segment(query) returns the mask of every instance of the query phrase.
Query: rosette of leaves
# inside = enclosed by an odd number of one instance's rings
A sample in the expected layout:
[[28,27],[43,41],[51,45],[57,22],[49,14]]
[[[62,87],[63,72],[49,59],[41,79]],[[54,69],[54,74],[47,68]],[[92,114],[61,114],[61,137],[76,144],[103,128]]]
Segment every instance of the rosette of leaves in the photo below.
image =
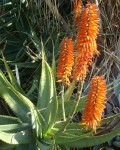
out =
[[[31,97],[29,96],[29,92],[27,93],[23,90],[17,82],[15,78],[6,61],[4,55],[3,58],[4,64],[8,74],[8,79],[0,69],[0,95],[9,106],[15,115],[13,116],[6,116],[0,115],[0,149],[2,150],[6,149],[25,150],[36,150],[34,149],[43,150],[61,150],[68,149],[72,147],[82,148],[100,144],[110,140],[115,136],[120,133],[120,129],[118,127],[110,132],[102,133],[101,129],[99,129],[99,134],[94,135],[92,130],[85,130],[84,126],[78,124],[69,119],[75,101],[70,99],[74,90],[75,86],[74,81],[65,93],[64,97],[65,99],[65,103],[66,121],[62,121],[63,117],[62,112],[61,98],[58,94],[56,90],[55,79],[55,62],[53,58],[52,68],[47,62],[45,56],[44,50],[42,48],[42,57],[38,57],[42,62],[41,66],[42,72],[39,74],[40,78],[38,86],[38,94],[36,98],[37,103],[36,105],[31,102]],[[75,112],[81,111],[84,108],[87,96],[82,97]],[[105,125],[120,115],[117,114],[110,117],[103,119],[102,123],[105,130]]]

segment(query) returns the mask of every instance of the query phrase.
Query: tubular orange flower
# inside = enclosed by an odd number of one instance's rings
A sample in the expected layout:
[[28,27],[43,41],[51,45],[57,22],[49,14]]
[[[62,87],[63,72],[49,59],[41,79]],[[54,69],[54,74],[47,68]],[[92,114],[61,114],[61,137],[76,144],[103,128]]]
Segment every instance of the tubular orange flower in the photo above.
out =
[[61,50],[60,54],[59,61],[57,69],[57,77],[61,79],[60,82],[63,82],[68,85],[70,84],[69,78],[68,78],[71,74],[73,63],[73,42],[71,38],[66,38],[68,37],[64,38],[61,44]]
[[102,114],[103,111],[105,107],[106,97],[106,85],[105,80],[103,76],[95,76],[97,77],[93,77],[92,82],[91,80],[90,88],[88,96],[88,98],[85,108],[82,118],[82,122],[86,124],[86,128],[91,127],[96,133],[96,127],[100,125]]
[[78,34],[76,40],[76,45],[75,49],[76,49],[75,59],[75,63],[73,73],[73,77],[76,81],[81,80],[81,79],[86,77],[86,73],[88,72],[88,66],[91,65],[92,65],[92,61],[94,57],[94,56],[99,54],[99,51],[97,49],[96,40],[99,28],[99,19],[98,15],[97,6],[94,4],[89,3],[85,6],[87,7],[82,11],[81,19],[78,31]]
[[83,5],[81,0],[74,0],[74,6],[73,11],[74,17],[74,21],[77,27],[79,24],[80,20],[80,16],[82,9],[82,5]]

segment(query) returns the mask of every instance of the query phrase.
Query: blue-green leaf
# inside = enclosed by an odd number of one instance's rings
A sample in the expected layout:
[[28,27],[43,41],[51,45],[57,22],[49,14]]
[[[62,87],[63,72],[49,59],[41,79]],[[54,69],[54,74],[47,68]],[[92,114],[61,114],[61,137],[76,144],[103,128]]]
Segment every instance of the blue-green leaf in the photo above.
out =
[[20,97],[13,91],[14,89],[7,79],[2,72],[1,70],[0,72],[0,94],[4,99],[6,102],[17,116],[18,117],[23,121],[25,122],[29,122],[29,118],[27,114],[29,111],[30,113],[30,109],[29,107],[25,102],[24,100],[20,99]]
[[6,69],[11,83],[14,87],[14,88],[20,92],[20,93],[25,94],[24,92],[18,83],[14,76],[7,63],[5,59],[4,55],[2,55],[5,66]]
[[[47,139],[45,143],[45,140],[41,140],[43,141],[38,142],[40,141],[37,141],[37,145],[40,149],[41,150],[53,150],[53,145],[54,147],[53,143],[49,142],[51,143],[47,144]],[[49,141],[50,141],[50,140],[49,139]]]
[[0,126],[0,131],[14,132],[17,132],[22,130],[31,128],[31,125],[27,124],[28,123],[25,123],[21,124],[9,124],[5,125],[7,124],[1,125]]
[[45,120],[47,124],[45,128],[44,126],[44,132],[46,132],[52,127],[55,122],[57,110],[58,105],[57,107],[57,104],[58,102],[56,94],[56,90],[54,78],[50,67],[47,62],[46,62],[44,58],[45,58],[43,54],[42,63],[42,69],[40,83],[39,90],[39,94],[38,99],[37,108],[41,110],[41,113]]
[[69,141],[63,144],[69,147],[73,147],[80,148],[88,147],[98,145],[106,142],[110,140],[116,136],[118,134],[120,134],[120,128],[116,129],[115,129],[109,133],[98,136],[92,136],[81,139],[76,140],[72,142],[70,141]]
[[20,144],[22,145],[18,145],[15,150],[35,150],[36,148],[35,149],[36,145],[34,144]]
[[55,143],[57,144],[61,144],[67,146],[69,146],[65,144],[68,143],[75,142],[75,141],[89,137],[90,137],[91,133],[91,132],[84,133],[80,135],[78,135],[72,134],[68,132],[69,133],[65,132],[61,133],[58,137],[55,138]]
[[[2,72],[0,72],[0,85],[1,83],[0,93],[7,103],[17,116],[18,117],[24,122],[28,122],[32,121],[32,128],[35,129],[37,136],[37,137],[40,136],[41,138],[42,134],[42,127],[40,127],[45,124],[43,124],[41,125],[41,121],[42,123],[44,122],[42,117],[40,113],[30,100],[26,97],[14,89],[10,83],[8,81]],[[30,119],[31,116],[31,121]]]
[[0,72],[0,94],[4,99],[6,102],[14,112],[22,121],[27,122],[29,121],[29,117],[27,115],[28,112],[30,112],[30,108],[29,107],[25,102],[25,101],[20,99],[18,95],[13,92],[13,89],[11,85],[6,78],[2,72],[1,70]]
[[35,139],[33,135],[32,130],[26,130],[19,132],[15,133],[11,133],[1,132],[0,130],[0,140],[2,140],[4,142],[11,144],[21,144],[34,143]]
[[22,123],[20,119],[15,117],[7,116],[0,115],[0,125],[9,124],[15,124]]
[[8,144],[2,141],[0,141],[0,150],[14,150],[12,149],[16,147],[16,145]]

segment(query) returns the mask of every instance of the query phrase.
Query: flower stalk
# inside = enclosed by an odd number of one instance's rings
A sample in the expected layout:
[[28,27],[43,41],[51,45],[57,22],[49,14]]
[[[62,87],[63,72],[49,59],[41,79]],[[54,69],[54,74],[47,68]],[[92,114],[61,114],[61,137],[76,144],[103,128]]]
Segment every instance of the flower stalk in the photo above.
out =
[[74,101],[74,103],[71,111],[68,117],[61,127],[55,134],[53,137],[55,137],[59,136],[60,133],[64,131],[65,131],[66,128],[73,117],[75,113],[77,108],[80,101],[81,96],[84,83],[84,79],[79,83],[77,97]]
[[70,85],[70,81],[69,78],[71,75],[72,68],[73,64],[73,42],[71,38],[67,38],[67,37],[63,39],[61,44],[61,48],[59,60],[57,71],[57,77],[61,80],[58,80],[58,82],[62,82],[62,96],[61,94],[62,98],[62,109],[63,117],[63,121],[66,121],[65,111],[64,102],[64,85],[68,85],[66,86]]
[[65,109],[64,102],[64,83],[62,83],[62,96],[61,94],[62,98],[62,109],[63,117],[63,121],[66,121]]

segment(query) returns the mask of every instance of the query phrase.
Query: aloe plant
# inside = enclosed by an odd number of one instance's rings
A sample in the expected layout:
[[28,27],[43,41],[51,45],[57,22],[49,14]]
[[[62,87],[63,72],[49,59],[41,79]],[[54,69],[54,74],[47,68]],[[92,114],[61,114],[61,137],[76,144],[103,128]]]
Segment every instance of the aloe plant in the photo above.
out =
[[[78,112],[83,110],[85,106],[87,95],[81,98],[82,87],[80,84],[80,91],[78,91],[78,97],[72,98],[72,94],[75,87],[74,81],[67,89],[64,94],[64,98],[65,116],[66,120],[63,120],[63,116],[61,98],[57,90],[56,83],[56,67],[55,56],[53,55],[52,63],[51,67],[49,64],[46,57],[46,52],[42,43],[38,38],[32,27],[29,20],[24,13],[24,7],[26,8],[28,1],[21,0],[19,1],[6,1],[8,2],[5,7],[9,10],[7,14],[3,14],[2,19],[5,19],[5,23],[2,28],[7,27],[6,29],[10,32],[11,28],[11,22],[14,26],[14,19],[10,21],[9,15],[20,15],[20,18],[18,18],[17,26],[15,28],[19,30],[18,38],[12,41],[8,39],[11,38],[11,33],[7,40],[9,44],[13,44],[18,46],[15,51],[15,55],[11,55],[13,59],[13,56],[21,56],[11,62],[6,63],[6,56],[9,61],[10,55],[6,55],[7,47],[6,47],[5,51],[1,52],[2,54],[1,62],[4,62],[4,65],[9,76],[4,75],[4,71],[0,70],[0,95],[14,113],[14,116],[6,116],[0,115],[0,149],[2,150],[6,149],[25,150],[62,150],[76,147],[80,148],[92,146],[100,144],[110,140],[111,139],[120,132],[120,128],[112,129],[110,133],[106,132],[104,134],[100,128],[95,135],[92,130],[85,130],[85,126],[80,124],[73,121],[73,115]],[[19,85],[13,73],[9,67],[7,63],[15,65],[22,66],[34,67],[38,66],[36,73],[33,80],[33,85],[26,91]],[[38,63],[33,64],[29,61],[22,63],[19,62],[26,59],[26,53],[23,49],[24,45],[28,39],[29,42],[29,38],[32,42],[37,52],[37,54],[31,50],[27,51],[27,55]],[[105,130],[108,123],[113,120],[119,116],[119,114],[106,118],[102,120],[102,124]],[[32,93],[37,89],[37,95],[34,97],[35,101],[33,101]],[[3,39],[4,39],[6,35],[2,34],[2,29],[1,34]],[[17,9],[16,6],[22,6],[21,9]],[[20,20],[25,19],[26,20],[25,24],[21,24],[25,21]],[[27,29],[27,34],[24,34],[24,30],[26,32]],[[17,2],[21,5],[16,5]],[[21,38],[23,41],[19,42]],[[14,7],[12,7],[14,3]],[[20,45],[16,44],[19,43]]]
[[[42,70],[38,88],[37,106],[32,103],[30,98],[28,98],[27,93],[25,93],[17,82],[3,55],[3,59],[8,75],[9,79],[8,79],[1,70],[0,72],[0,94],[11,109],[14,112],[15,116],[4,116],[0,115],[0,141],[1,139],[0,146],[1,150],[4,149],[16,149],[34,150],[32,149],[50,150],[54,149],[55,150],[61,150],[72,147],[76,147],[80,148],[88,146],[98,145],[113,138],[117,134],[120,132],[119,128],[112,131],[112,132],[101,135],[97,135],[95,136],[91,130],[85,131],[84,126],[77,124],[79,123],[72,122],[72,120],[66,121],[62,121],[61,97],[59,97],[56,90],[55,77],[53,72],[54,70],[54,64],[51,68],[45,58],[44,50],[42,50],[42,57],[38,58],[42,60]],[[64,94],[65,102],[66,119],[71,114],[70,110],[72,110],[74,106],[74,100],[69,100],[75,87],[74,81]],[[87,95],[81,98],[81,99],[75,112],[77,112],[83,109],[85,105]],[[105,124],[110,121],[119,116],[117,115],[119,114],[103,119],[102,123]],[[67,121],[67,125],[66,124]]]

